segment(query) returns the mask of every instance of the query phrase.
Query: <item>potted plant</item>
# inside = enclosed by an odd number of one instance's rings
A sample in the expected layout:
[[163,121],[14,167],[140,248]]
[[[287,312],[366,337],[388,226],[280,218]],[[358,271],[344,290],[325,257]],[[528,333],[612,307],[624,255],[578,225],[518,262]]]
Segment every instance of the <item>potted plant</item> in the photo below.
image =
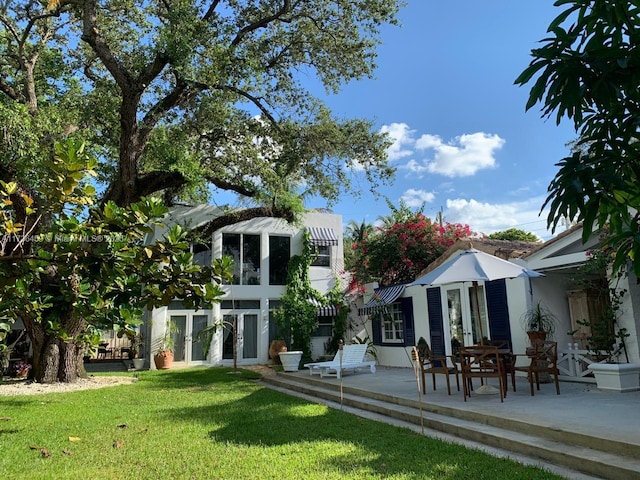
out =
[[546,340],[547,336],[553,335],[557,321],[557,317],[545,306],[540,301],[527,310],[523,315],[522,320],[526,331],[532,345],[538,340]]
[[154,357],[154,362],[157,369],[169,369],[171,366],[173,361],[175,344],[175,335],[178,331],[177,325],[169,319],[166,326],[165,335],[159,340]]
[[136,332],[130,337],[131,341],[131,351],[132,361],[133,365],[136,370],[141,370],[144,366],[145,360],[142,356],[142,352],[144,345],[144,340],[142,332]]
[[[629,362],[625,341],[629,334],[626,328],[618,326],[618,314],[625,291],[612,288],[610,292],[610,303],[598,318],[588,324],[591,328],[591,334],[587,338],[587,347],[592,357],[600,361],[589,364],[588,368],[594,375],[598,389],[621,392],[628,392],[640,390],[640,364]],[[584,325],[584,322],[577,322]]]
[[22,360],[20,360],[12,366],[11,371],[11,376],[17,378],[26,378],[28,375],[32,367],[32,365]]

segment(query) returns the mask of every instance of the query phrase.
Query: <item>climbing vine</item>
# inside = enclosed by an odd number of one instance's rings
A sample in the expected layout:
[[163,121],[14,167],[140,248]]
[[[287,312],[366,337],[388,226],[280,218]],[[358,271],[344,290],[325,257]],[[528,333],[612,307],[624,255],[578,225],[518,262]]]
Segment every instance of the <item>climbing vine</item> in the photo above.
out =
[[326,300],[322,294],[312,287],[309,277],[309,268],[315,257],[309,241],[309,233],[305,232],[302,254],[294,256],[290,259],[286,283],[286,290],[281,299],[280,307],[275,313],[275,319],[282,330],[290,332],[290,346],[296,350],[301,350],[303,359],[311,359],[311,337],[318,325],[317,306],[313,301],[315,300],[323,304]]

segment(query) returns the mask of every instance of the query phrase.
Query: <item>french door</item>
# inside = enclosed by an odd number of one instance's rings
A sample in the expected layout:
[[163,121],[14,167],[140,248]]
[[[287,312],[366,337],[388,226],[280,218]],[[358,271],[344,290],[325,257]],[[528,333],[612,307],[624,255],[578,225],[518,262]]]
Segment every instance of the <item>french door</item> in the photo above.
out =
[[[258,321],[260,312],[251,310],[243,311],[234,310],[223,314],[223,345],[222,360],[228,363],[234,359],[234,341],[236,346],[236,358],[239,363],[249,363],[257,361],[258,357]],[[234,330],[238,332],[234,336]]]
[[[484,290],[484,286],[478,285],[476,291],[474,286],[465,286],[461,287],[447,288],[446,291],[447,309],[449,324],[449,331],[454,352],[457,346],[466,346],[479,344],[483,337],[487,337],[489,330],[485,295]],[[479,310],[480,315],[478,317],[477,310]],[[478,303],[479,309],[475,308]]]
[[176,332],[172,335],[175,342],[174,355],[174,362],[183,362],[187,364],[202,364],[207,360],[204,354],[204,350],[202,342],[194,342],[195,338],[199,332],[207,326],[209,322],[209,315],[205,314],[186,313],[184,314],[173,314],[170,318],[172,322],[176,325]]

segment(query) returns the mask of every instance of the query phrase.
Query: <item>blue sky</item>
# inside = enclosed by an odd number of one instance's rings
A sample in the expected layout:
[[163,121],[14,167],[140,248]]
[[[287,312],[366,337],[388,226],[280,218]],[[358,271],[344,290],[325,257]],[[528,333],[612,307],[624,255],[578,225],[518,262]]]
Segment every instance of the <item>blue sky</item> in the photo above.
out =
[[[529,87],[517,87],[512,82],[530,62],[530,52],[545,35],[547,26],[561,11],[551,0],[410,0],[400,14],[402,26],[384,28],[376,78],[347,85],[340,94],[323,98],[338,116],[369,118],[396,140],[389,152],[391,163],[398,168],[395,183],[378,190],[396,204],[402,199],[415,208],[426,202],[425,213],[433,219],[442,208],[445,221],[469,224],[474,231],[487,234],[512,227],[521,228],[548,240],[545,216],[538,216],[549,183],[556,171],[554,164],[568,154],[567,143],[576,137],[569,121],[557,126],[554,119],[541,119],[538,106],[525,113]],[[358,200],[346,197],[331,209],[341,215],[345,225],[351,220],[373,222],[390,212],[384,199],[365,194]]]

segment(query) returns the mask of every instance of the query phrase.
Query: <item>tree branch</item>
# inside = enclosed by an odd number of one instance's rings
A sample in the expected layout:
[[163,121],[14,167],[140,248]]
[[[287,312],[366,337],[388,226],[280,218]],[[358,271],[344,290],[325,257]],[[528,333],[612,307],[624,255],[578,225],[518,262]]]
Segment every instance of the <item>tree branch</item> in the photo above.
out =
[[250,33],[258,29],[266,27],[270,23],[274,21],[279,19],[291,10],[291,4],[290,0],[284,0],[282,5],[280,9],[274,14],[261,19],[244,27],[239,31],[234,39],[231,43],[231,47],[237,45]]
[[97,54],[114,78],[114,79],[123,91],[134,89],[135,84],[130,75],[116,56],[112,52],[102,36],[100,36],[96,21],[97,17],[96,6],[97,0],[85,0],[83,11],[83,31],[81,37],[93,50]]
[[217,178],[209,177],[205,177],[208,181],[217,187],[221,189],[229,191],[233,191],[244,196],[249,197],[256,197],[257,192],[250,190],[243,186],[231,183],[221,179]]

